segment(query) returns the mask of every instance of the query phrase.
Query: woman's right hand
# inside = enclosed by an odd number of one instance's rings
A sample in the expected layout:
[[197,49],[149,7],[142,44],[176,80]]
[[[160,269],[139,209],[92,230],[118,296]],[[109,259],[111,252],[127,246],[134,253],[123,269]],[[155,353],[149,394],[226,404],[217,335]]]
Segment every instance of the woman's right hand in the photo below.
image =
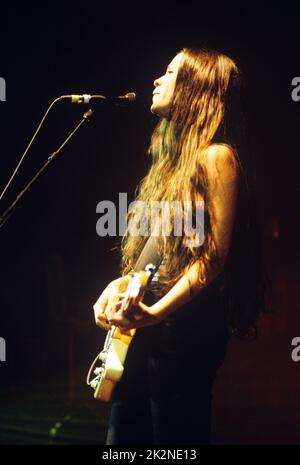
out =
[[130,276],[128,275],[112,281],[104,290],[96,302],[93,307],[94,311],[96,325],[107,330],[111,329],[111,325],[107,319],[106,313],[108,309],[116,311],[120,308],[121,304],[121,300],[127,288],[127,286],[130,280]]

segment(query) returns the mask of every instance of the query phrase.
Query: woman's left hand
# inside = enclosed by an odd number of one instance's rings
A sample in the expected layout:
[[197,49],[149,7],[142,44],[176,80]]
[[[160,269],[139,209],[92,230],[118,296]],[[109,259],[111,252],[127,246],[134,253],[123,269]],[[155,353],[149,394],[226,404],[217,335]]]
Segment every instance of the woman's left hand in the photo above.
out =
[[136,329],[139,328],[158,324],[163,320],[152,308],[141,302],[137,303],[139,304],[130,307],[129,313],[126,317],[118,310],[113,312],[113,307],[106,308],[106,316],[110,324],[119,327],[124,330]]

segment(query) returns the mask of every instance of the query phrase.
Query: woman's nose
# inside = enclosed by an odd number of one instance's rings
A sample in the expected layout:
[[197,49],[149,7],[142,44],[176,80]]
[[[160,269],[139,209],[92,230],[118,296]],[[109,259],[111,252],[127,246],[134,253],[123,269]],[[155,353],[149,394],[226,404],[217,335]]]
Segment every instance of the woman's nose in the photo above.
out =
[[160,85],[160,82],[161,78],[157,78],[156,80],[155,78],[154,85],[156,87]]

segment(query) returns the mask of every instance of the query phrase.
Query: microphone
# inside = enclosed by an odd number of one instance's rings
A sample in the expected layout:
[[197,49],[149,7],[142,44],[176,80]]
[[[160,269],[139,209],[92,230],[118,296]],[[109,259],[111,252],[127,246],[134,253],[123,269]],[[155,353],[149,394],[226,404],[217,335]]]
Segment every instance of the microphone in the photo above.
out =
[[115,105],[125,105],[133,103],[136,99],[137,95],[133,92],[130,92],[125,95],[114,97],[109,97],[101,95],[95,95],[85,94],[79,95],[75,94],[63,96],[63,98],[66,98],[71,99],[71,103],[83,104],[81,103],[86,104],[90,102],[92,100],[99,100],[103,103]]

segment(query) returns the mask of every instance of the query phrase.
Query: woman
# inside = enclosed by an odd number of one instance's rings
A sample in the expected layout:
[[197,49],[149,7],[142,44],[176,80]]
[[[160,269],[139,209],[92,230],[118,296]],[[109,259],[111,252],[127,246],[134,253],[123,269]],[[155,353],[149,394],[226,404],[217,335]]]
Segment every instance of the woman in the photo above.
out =
[[[94,306],[96,323],[107,330],[112,324],[125,329],[138,328],[127,355],[123,377],[115,389],[106,444],[206,444],[210,442],[210,424],[212,389],[217,370],[224,360],[228,338],[231,333],[246,337],[254,326],[259,312],[262,294],[258,242],[258,238],[253,227],[249,181],[241,155],[242,151],[238,135],[241,122],[239,108],[240,80],[238,66],[228,57],[214,51],[185,49],[174,57],[163,76],[155,80],[151,111],[160,118],[153,133],[149,150],[152,157],[152,165],[147,175],[140,183],[136,199],[149,203],[153,201],[190,201],[194,203],[204,201],[204,240],[200,247],[185,234],[178,236],[161,232],[158,246],[163,257],[163,265],[160,269],[160,282],[153,291],[154,299],[151,305],[144,302],[135,307],[130,319],[120,313],[120,299],[128,281],[127,274],[134,266],[147,240],[145,236],[125,235],[122,242],[122,277],[109,284]],[[130,225],[139,223],[141,213],[135,208],[129,215]]]

